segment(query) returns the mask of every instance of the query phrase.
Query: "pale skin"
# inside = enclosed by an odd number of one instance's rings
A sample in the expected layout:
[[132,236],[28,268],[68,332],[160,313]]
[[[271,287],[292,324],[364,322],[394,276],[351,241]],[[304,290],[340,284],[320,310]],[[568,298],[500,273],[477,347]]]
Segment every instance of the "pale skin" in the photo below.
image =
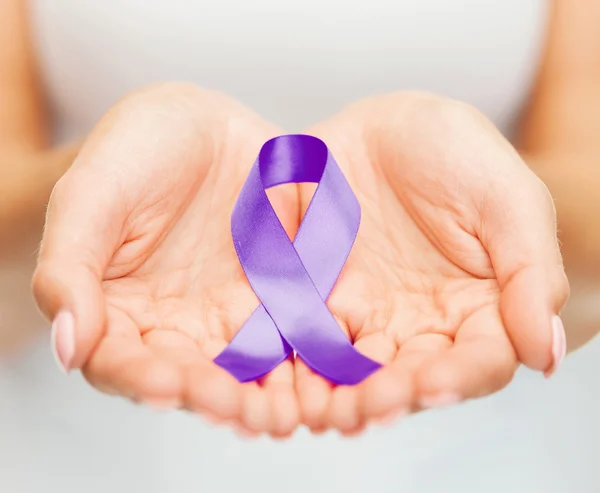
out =
[[[573,258],[589,266],[600,249],[600,240],[582,218],[600,211],[596,192],[584,197],[572,180],[565,186],[574,160],[586,172],[579,177],[593,191],[600,187],[599,148],[594,136],[600,129],[600,4],[583,1],[557,2],[544,68],[517,144],[521,156],[480,113],[465,105],[428,94],[399,93],[361,101],[305,131],[326,140],[361,202],[363,217],[357,243],[327,304],[358,349],[385,364],[385,368],[356,387],[333,387],[298,361],[287,361],[260,382],[241,385],[211,362],[258,303],[241,270],[231,242],[229,218],[235,198],[263,141],[283,132],[230,98],[185,84],[166,84],[129,95],[108,113],[88,137],[71,167],[74,149],[47,149],[46,128],[25,30],[26,21],[21,2],[11,0],[0,7],[0,55],[1,122],[12,118],[17,124],[0,126],[1,169],[9,177],[1,183],[14,192],[1,206],[0,227],[7,228],[41,212],[55,181],[66,171],[52,193],[34,288],[39,305],[49,319],[59,320],[53,338],[61,364],[69,370],[81,369],[90,383],[102,391],[165,408],[182,407],[229,424],[242,433],[286,437],[302,422],[318,433],[332,427],[345,434],[356,434],[371,422],[390,420],[399,415],[490,394],[508,385],[520,363],[550,375],[561,359],[552,325],[570,294],[556,235],[555,211],[549,192],[531,168],[543,179],[556,199],[567,263]],[[269,195],[288,233],[294,235],[313,190],[303,185],[275,188]],[[594,335],[572,328],[568,332],[570,348],[580,345]],[[18,172],[5,164],[19,161]],[[570,34],[575,17],[578,36]],[[41,178],[32,189],[31,174]]]

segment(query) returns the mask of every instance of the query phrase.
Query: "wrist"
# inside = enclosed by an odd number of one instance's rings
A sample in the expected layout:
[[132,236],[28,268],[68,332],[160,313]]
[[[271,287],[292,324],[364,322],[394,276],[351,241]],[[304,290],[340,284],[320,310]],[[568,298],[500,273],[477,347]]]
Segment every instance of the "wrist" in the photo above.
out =
[[19,150],[3,152],[0,156],[0,239],[0,251],[7,245],[18,243],[24,237],[29,237],[31,233],[41,231],[46,207],[51,192],[56,182],[69,167],[76,154],[76,148],[72,146],[44,151],[24,150]]
[[600,169],[597,164],[599,162],[588,155],[577,155],[573,154],[563,155],[554,154],[545,156],[537,155],[525,157],[528,163],[548,188],[553,197],[557,211],[559,236],[567,269],[586,277],[600,277],[600,232],[594,227],[600,214]]

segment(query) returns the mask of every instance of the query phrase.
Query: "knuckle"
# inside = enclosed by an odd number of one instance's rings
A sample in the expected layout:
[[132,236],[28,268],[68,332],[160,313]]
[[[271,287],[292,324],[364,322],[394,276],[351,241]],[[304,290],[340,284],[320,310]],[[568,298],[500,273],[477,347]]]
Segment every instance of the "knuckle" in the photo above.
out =
[[195,97],[206,92],[202,88],[192,83],[186,82],[164,82],[143,87],[127,94],[123,98],[117,102],[116,107],[145,107],[149,101],[157,101],[170,100],[174,98],[178,98],[183,95],[188,97],[193,96]]
[[39,299],[45,290],[46,282],[45,272],[38,266],[35,271],[32,277],[31,286],[35,298],[39,303]]
[[571,293],[571,289],[569,280],[564,269],[561,264],[560,269],[557,269],[557,278],[556,285],[558,304],[561,309],[566,304],[570,297]]
[[197,107],[196,102],[203,98],[204,90],[194,84],[181,82],[169,82],[150,86],[137,90],[126,95],[121,99],[105,114],[96,127],[92,135],[96,137],[105,137],[113,132],[117,128],[119,132],[142,127],[146,130],[158,125],[162,128],[168,128],[169,124],[165,122],[175,119],[180,119],[193,116]]
[[543,180],[536,175],[531,169],[527,168],[530,177],[529,182],[531,188],[536,195],[536,197],[543,201],[554,210],[554,200],[552,195],[549,189]]
[[66,195],[68,187],[68,183],[69,176],[68,178],[69,170],[67,173],[60,177],[58,181],[55,184],[51,192],[48,205],[48,208],[54,207],[57,201],[58,202]]
[[50,306],[49,299],[55,283],[55,276],[52,271],[46,263],[42,262],[38,264],[32,277],[31,286],[34,298],[40,309],[46,316],[50,317],[54,310],[54,307]]
[[487,121],[486,117],[477,109],[473,106],[467,103],[457,100],[425,94],[422,94],[415,98],[415,104],[414,109],[425,119],[436,122],[440,129],[453,134],[457,132],[463,132],[465,129],[470,130],[475,128],[480,129],[482,124]]
[[496,149],[499,132],[491,122],[476,108],[464,102],[434,95],[418,93],[407,99],[400,105],[389,105],[392,110],[391,121],[395,139],[404,139],[421,145],[426,151],[428,159],[445,162],[454,167],[472,166],[474,159],[478,154],[487,156],[492,154],[491,149]]
[[485,118],[481,112],[473,106],[461,101],[449,99],[443,99],[437,102],[435,110],[440,120],[446,124],[451,128],[469,126],[483,122]]

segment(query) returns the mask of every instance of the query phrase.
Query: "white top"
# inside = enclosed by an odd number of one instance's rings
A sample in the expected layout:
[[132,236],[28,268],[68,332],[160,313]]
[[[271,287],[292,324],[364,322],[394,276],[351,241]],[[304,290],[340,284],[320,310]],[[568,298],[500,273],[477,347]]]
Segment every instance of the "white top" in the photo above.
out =
[[[596,472],[600,451],[598,376],[600,340],[571,357],[551,381],[523,370],[506,390],[491,397],[444,410],[432,411],[408,418],[389,429],[370,431],[358,439],[344,440],[333,434],[315,438],[302,430],[288,443],[244,442],[225,429],[215,429],[193,416],[177,413],[161,415],[91,390],[77,374],[65,379],[53,365],[46,339],[0,367],[0,491],[10,493],[134,493],[257,491],[265,492],[370,492],[553,493],[597,491],[600,480]],[[57,141],[83,136],[116,100],[132,89],[163,80],[187,80],[232,94],[291,132],[334,112],[342,105],[368,95],[401,89],[431,90],[478,105],[507,135],[530,89],[545,34],[546,10],[545,0],[368,0],[304,0],[300,2],[268,0],[111,0],[30,0],[40,65],[54,110]]]

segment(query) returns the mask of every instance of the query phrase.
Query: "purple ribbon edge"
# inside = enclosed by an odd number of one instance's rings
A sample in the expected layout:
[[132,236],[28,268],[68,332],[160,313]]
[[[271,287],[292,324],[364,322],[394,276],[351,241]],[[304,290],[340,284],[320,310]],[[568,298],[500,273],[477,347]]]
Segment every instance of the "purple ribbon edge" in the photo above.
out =
[[[226,348],[215,359],[215,363],[228,371],[240,382],[254,381],[270,372],[288,357],[294,348],[312,370],[336,384],[356,385],[382,366],[358,352],[340,328],[325,303],[345,263],[354,243],[360,222],[360,205],[337,163],[324,142],[313,136],[296,134],[275,137],[264,144],[241,191],[232,213],[231,228],[235,249],[248,281],[261,302]],[[280,184],[312,182],[318,185],[292,244],[266,196],[266,189]]]

